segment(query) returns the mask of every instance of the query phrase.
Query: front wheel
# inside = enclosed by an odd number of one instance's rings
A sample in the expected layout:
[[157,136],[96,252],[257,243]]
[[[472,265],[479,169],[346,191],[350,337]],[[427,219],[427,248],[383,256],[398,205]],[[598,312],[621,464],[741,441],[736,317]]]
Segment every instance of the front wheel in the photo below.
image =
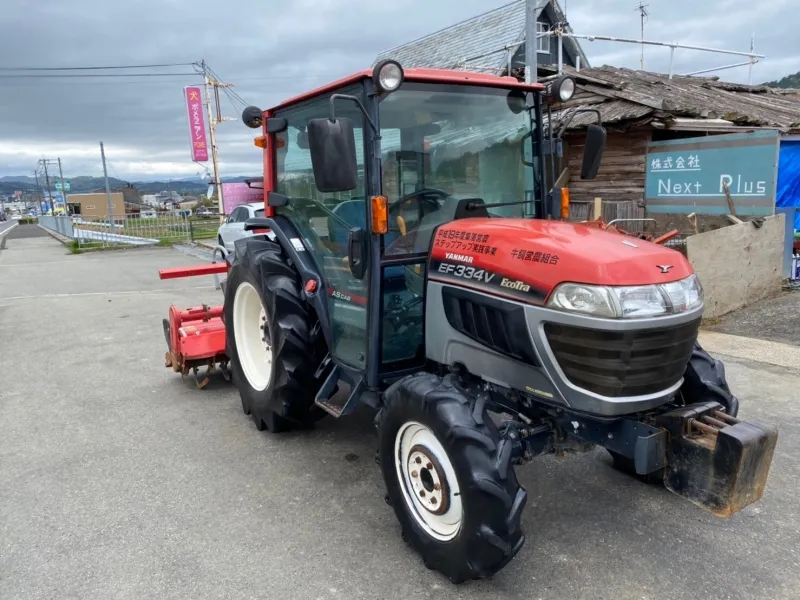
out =
[[404,539],[414,547],[428,567],[442,572],[454,583],[488,577],[500,570],[518,553],[524,542],[519,520],[528,495],[517,481],[511,461],[511,443],[502,438],[494,423],[474,398],[469,398],[454,385],[450,376],[441,379],[427,372],[402,379],[387,390],[384,405],[377,418],[379,438],[379,460],[387,490],[387,497],[400,523]]

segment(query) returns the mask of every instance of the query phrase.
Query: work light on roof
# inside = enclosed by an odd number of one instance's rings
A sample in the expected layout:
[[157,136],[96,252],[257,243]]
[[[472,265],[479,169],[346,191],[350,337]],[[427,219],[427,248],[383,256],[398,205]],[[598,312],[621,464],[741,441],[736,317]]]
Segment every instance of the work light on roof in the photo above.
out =
[[547,94],[550,101],[553,102],[566,102],[572,98],[576,90],[576,86],[575,79],[567,75],[565,75],[551,82],[548,86]]
[[378,63],[374,68],[372,78],[375,85],[380,92],[385,93],[390,93],[397,90],[403,82],[404,74],[403,69],[397,61],[391,60],[385,60]]

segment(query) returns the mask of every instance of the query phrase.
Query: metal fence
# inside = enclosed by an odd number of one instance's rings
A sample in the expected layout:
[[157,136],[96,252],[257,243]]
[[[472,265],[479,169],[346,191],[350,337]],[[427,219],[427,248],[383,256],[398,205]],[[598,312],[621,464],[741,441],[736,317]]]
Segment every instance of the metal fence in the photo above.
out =
[[63,216],[45,216],[47,215],[38,217],[38,224],[46,228],[66,237],[74,238],[74,234],[73,230],[72,221],[69,217]]
[[186,243],[204,239],[215,239],[219,225],[216,219],[202,219],[176,214],[160,214],[144,217],[136,213],[122,215],[113,215],[113,223],[109,223],[109,217],[85,218],[78,215],[53,217],[47,216],[40,218],[40,225],[74,240],[77,248],[82,249],[109,247],[127,247],[153,245],[170,245],[174,243]]

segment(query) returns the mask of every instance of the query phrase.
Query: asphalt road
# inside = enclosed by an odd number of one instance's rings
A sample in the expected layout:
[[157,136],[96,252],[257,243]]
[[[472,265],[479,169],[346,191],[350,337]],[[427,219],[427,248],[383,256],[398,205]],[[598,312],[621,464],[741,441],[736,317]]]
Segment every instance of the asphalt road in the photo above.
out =
[[18,222],[10,219],[9,220],[0,222],[0,240],[4,235],[8,235],[10,233],[9,230]]
[[785,290],[773,297],[722,317],[710,330],[733,335],[745,336],[800,346],[800,291],[792,290]]
[[516,559],[492,580],[455,586],[426,568],[399,536],[397,521],[384,501],[381,476],[372,459],[375,443],[370,413],[324,422],[313,432],[277,436],[258,432],[241,411],[236,390],[219,380],[201,392],[162,365],[165,348],[161,324],[170,303],[186,306],[220,301],[209,277],[159,282],[156,269],[196,261],[173,250],[152,248],[70,256],[54,239],[10,238],[0,256],[0,338],[5,362],[0,385],[0,596],[3,600],[115,598],[202,599],[566,599],[797,599],[800,586],[800,517],[797,485],[800,480],[800,371],[733,358],[726,362],[729,377],[742,402],[742,415],[780,423],[781,437],[764,499],[726,521],[716,518],[659,488],[645,486],[612,470],[602,451],[563,460],[541,458],[518,473],[530,497],[523,521],[528,541]]

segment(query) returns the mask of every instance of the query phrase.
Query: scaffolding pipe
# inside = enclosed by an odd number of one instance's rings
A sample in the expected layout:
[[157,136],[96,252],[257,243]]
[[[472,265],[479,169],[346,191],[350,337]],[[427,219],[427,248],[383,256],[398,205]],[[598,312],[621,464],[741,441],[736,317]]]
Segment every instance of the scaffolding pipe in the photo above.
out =
[[765,55],[757,54],[753,52],[745,52],[728,50],[681,44],[673,42],[664,42],[606,36],[589,35],[570,33],[561,33],[562,36],[591,41],[607,41],[627,43],[640,44],[686,49],[733,55],[745,56],[753,58],[765,58]]
[[[722,70],[744,66],[755,64],[753,60],[723,66],[719,67],[711,68],[695,71],[688,73],[686,73],[682,76],[692,76]],[[755,62],[759,62],[756,59]]]
[[674,56],[675,47],[674,46],[670,48],[669,70],[669,74],[668,78],[671,80],[673,78],[673,74]]

